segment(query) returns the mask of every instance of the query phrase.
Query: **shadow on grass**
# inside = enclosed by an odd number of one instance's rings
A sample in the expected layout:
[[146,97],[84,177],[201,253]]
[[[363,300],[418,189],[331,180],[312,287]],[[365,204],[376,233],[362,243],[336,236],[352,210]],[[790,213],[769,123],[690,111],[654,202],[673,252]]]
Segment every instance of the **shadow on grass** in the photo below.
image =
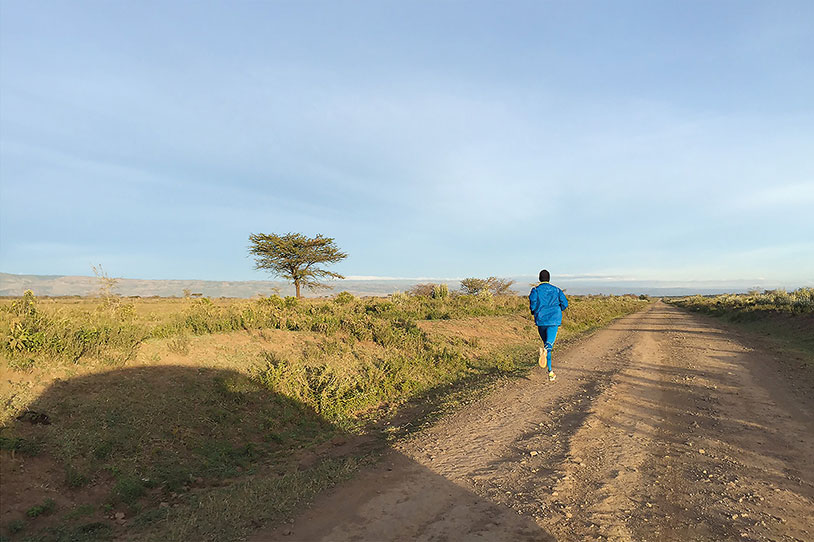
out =
[[[19,420],[3,431],[0,534],[10,540],[109,540],[132,536],[140,540],[237,540],[260,527],[289,518],[319,492],[349,477],[366,461],[365,452],[386,447],[382,438],[374,445],[340,429],[304,403],[268,390],[245,375],[234,371],[180,366],[160,366],[123,369],[56,382],[27,407],[30,411],[47,414],[50,425]],[[525,519],[458,486],[404,457],[403,461],[424,477],[426,486],[441,495],[450,495],[456,506],[489,511],[490,516],[511,518],[531,540],[551,539],[530,519]],[[48,513],[34,516],[30,510],[52,500]],[[339,523],[353,516],[351,509],[335,518]],[[402,539],[407,533],[392,531],[392,539]],[[403,510],[390,510],[393,514],[409,513],[409,506]]]

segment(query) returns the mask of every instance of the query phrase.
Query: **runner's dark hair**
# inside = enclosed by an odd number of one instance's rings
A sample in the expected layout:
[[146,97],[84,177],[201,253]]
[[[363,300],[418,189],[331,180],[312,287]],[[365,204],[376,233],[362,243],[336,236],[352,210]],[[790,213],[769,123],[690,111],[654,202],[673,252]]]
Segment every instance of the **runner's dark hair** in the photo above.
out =
[[550,281],[550,275],[549,271],[544,269],[540,271],[539,276],[539,281],[542,282],[546,282]]

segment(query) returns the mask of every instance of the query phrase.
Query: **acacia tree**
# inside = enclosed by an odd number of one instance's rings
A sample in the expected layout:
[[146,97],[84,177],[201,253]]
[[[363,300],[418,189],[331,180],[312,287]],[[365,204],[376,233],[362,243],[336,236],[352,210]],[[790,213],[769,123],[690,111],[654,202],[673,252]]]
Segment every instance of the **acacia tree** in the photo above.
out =
[[320,265],[336,263],[346,258],[347,254],[340,251],[333,239],[321,235],[311,238],[299,233],[289,233],[284,235],[262,234],[250,234],[250,242],[249,253],[255,256],[256,263],[255,268],[267,270],[273,274],[293,282],[297,298],[301,297],[301,286],[312,290],[321,287],[328,287],[320,281],[327,278],[345,278],[340,274],[323,269]]
[[463,293],[469,295],[476,295],[487,288],[488,284],[486,279],[483,279],[471,277],[460,280],[460,282]]
[[491,276],[486,279],[474,278],[466,278],[460,281],[462,290],[465,294],[476,295],[483,291],[488,291],[495,295],[507,295],[511,293],[510,288],[516,281]]

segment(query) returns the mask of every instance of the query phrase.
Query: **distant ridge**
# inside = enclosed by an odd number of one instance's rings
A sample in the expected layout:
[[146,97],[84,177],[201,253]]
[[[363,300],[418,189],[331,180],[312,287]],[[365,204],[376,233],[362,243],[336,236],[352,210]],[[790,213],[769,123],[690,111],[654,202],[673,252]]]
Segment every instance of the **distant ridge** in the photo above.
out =
[[[746,292],[751,289],[773,289],[785,287],[790,290],[811,284],[786,285],[757,280],[687,282],[653,281],[592,277],[566,277],[553,282],[572,294],[613,294],[684,295]],[[248,298],[260,295],[266,296],[276,292],[283,296],[295,294],[293,286],[283,281],[219,281],[197,280],[157,280],[120,278],[115,292],[123,296],[138,296],[183,297],[185,289],[209,297],[229,297]],[[83,296],[92,295],[98,291],[99,283],[98,278],[85,276],[29,275],[0,273],[0,296],[20,296],[27,288],[39,296]],[[329,296],[344,290],[358,296],[385,296],[398,291],[405,291],[419,283],[433,282],[447,284],[452,291],[460,288],[459,280],[422,278],[415,279],[375,277],[331,281],[332,289],[304,293],[309,297]],[[514,292],[524,295],[535,281],[533,276],[511,277],[516,281]]]
[[[276,292],[283,296],[294,295],[294,287],[288,283],[280,281],[219,281],[197,280],[157,280],[120,278],[114,291],[123,296],[138,296],[183,297],[185,289],[209,297],[231,297],[248,298],[260,295],[267,296]],[[24,275],[0,273],[0,296],[18,296],[28,289],[32,290],[38,296],[68,296],[75,295],[84,296],[96,294],[100,286],[97,277],[79,276]],[[312,292],[304,291],[307,297],[316,297],[333,294],[345,290],[359,296],[384,296],[397,291],[404,291],[418,282],[407,280],[340,280],[331,282],[332,290],[323,289]],[[455,281],[448,283],[451,288],[457,288],[459,284]]]

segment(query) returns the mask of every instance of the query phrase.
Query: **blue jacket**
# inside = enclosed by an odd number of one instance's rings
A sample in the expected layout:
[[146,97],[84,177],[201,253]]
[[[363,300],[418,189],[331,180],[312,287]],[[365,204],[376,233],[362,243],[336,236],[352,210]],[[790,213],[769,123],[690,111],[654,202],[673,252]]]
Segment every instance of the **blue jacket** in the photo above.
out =
[[562,290],[547,282],[545,282],[532,289],[529,295],[530,310],[534,317],[536,326],[548,326],[561,325],[562,321],[562,311],[569,305],[566,297]]

